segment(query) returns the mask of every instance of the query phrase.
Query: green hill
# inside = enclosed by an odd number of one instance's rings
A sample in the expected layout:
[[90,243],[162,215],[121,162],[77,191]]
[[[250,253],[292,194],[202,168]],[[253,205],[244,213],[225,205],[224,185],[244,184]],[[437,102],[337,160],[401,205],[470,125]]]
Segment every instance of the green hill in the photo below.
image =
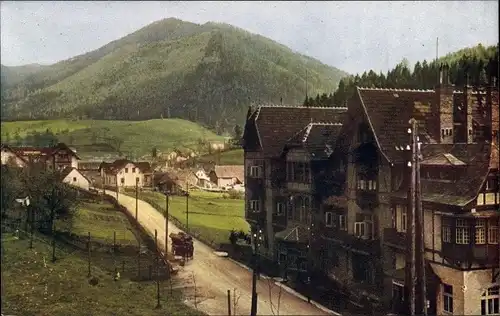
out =
[[200,141],[223,140],[223,137],[217,135],[211,131],[193,122],[179,119],[154,119],[156,120],[137,121],[79,120],[81,121],[62,120],[30,121],[5,122],[1,123],[1,134],[2,142],[20,145],[34,145],[30,139],[34,139],[33,134],[50,132],[54,134],[58,141],[62,141],[75,148],[80,156],[84,159],[95,157],[115,156],[121,153],[132,158],[136,158],[151,154],[153,147],[159,152],[165,152],[171,150],[189,148],[198,152]]
[[94,51],[48,66],[38,67],[29,75],[19,75],[13,67],[2,66],[2,120],[72,118],[126,120],[141,120],[165,117],[182,118],[203,123],[220,131],[242,123],[248,106],[251,102],[280,102],[298,104],[304,100],[307,76],[308,89],[310,93],[332,92],[347,73],[295,52],[285,46],[266,38],[226,24],[208,23],[201,25],[173,19],[167,19],[154,23]]

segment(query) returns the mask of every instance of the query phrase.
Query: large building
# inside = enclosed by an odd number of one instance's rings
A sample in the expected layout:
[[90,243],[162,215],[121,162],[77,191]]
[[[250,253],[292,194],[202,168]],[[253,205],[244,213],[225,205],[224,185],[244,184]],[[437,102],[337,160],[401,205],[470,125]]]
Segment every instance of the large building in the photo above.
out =
[[78,162],[80,159],[74,150],[63,143],[58,143],[57,145],[49,147],[17,147],[2,144],[2,164],[7,164],[9,161],[21,167],[31,164],[39,164],[50,170],[62,170],[68,167],[74,168],[78,168]]
[[411,170],[408,166],[410,151],[409,120],[417,119],[421,146],[421,195],[424,218],[427,293],[430,314],[444,314],[487,315],[499,313],[499,240],[500,212],[498,134],[498,88],[489,86],[481,89],[466,87],[458,89],[448,83],[446,70],[443,66],[440,84],[433,90],[421,90],[358,88],[348,104],[348,109],[263,106],[249,110],[244,135],[246,182],[246,218],[254,230],[262,230],[265,241],[263,251],[277,261],[286,262],[286,269],[296,273],[318,270],[352,292],[403,313],[408,304],[404,302],[408,265],[407,255],[408,197]]

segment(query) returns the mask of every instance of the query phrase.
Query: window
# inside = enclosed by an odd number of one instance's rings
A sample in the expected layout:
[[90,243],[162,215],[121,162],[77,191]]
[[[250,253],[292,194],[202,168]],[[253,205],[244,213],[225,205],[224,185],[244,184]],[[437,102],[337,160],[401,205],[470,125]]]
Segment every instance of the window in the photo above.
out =
[[331,212],[326,212],[325,215],[325,226],[328,227],[332,227],[333,225],[333,217]]
[[445,129],[441,129],[441,135],[443,139],[445,136]]
[[397,227],[396,222],[396,209],[397,208],[393,207],[391,209],[391,226],[392,228],[396,228]]
[[359,238],[364,237],[365,237],[366,230],[365,227],[365,222],[355,222],[354,225],[354,235]]
[[339,215],[339,226],[340,230],[342,230],[346,231],[347,229],[347,219],[345,215]]
[[73,177],[73,182],[76,182],[77,180],[77,178],[75,177]]
[[499,315],[500,313],[500,290],[499,286],[495,286],[486,290],[483,294],[481,298],[481,315]]
[[449,226],[449,222],[443,219],[442,228],[442,241],[446,243],[451,243],[452,241],[452,229],[450,225]]
[[278,202],[276,208],[277,212],[275,213],[280,216],[284,215],[285,211],[285,204],[281,202]]
[[260,178],[261,174],[261,170],[260,166],[251,166],[250,169],[250,176],[256,178]]
[[467,131],[469,132],[469,136],[472,136],[473,135],[473,131],[474,130],[470,129]]
[[287,215],[287,219],[292,220],[294,216],[294,205],[293,203],[289,203],[289,205]]
[[475,231],[475,243],[478,244],[485,244],[486,242],[486,223],[485,219],[478,219],[476,220]]
[[406,232],[407,228],[407,210],[405,206],[398,205],[397,208],[400,210],[401,214],[401,230],[402,232]]
[[444,311],[449,313],[453,313],[453,287],[449,285],[445,284],[443,284],[443,307]]
[[132,173],[135,173],[136,172],[136,168],[134,168],[136,167],[132,168]]
[[466,220],[462,219],[457,219],[456,222],[456,243],[459,244],[469,244],[470,242],[470,234],[468,224]]
[[128,168],[125,168],[125,173],[128,173]]
[[491,244],[497,244],[498,242],[498,226],[494,219],[490,219],[488,227],[488,243]]
[[256,212],[260,211],[260,205],[259,200],[250,200],[249,202],[250,210]]
[[125,179],[123,178],[121,178],[121,183],[124,184],[125,183]]

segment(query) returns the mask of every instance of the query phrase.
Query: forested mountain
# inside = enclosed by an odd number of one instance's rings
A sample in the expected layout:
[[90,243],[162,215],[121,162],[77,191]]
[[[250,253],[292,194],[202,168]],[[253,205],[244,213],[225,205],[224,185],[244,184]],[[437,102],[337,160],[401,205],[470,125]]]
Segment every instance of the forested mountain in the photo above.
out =
[[433,89],[438,82],[439,70],[439,65],[446,64],[450,67],[449,74],[451,83],[459,86],[463,86],[467,73],[467,81],[469,85],[478,87],[487,84],[489,79],[493,77],[498,78],[498,57],[499,51],[498,46],[485,47],[480,44],[471,48],[466,48],[439,58],[436,63],[436,60],[429,62],[425,60],[416,63],[411,70],[407,61],[401,62],[394,68],[385,74],[379,72],[378,74],[371,70],[360,75],[350,76],[345,78],[340,81],[338,88],[335,92],[328,94],[317,94],[316,97],[310,97],[304,100],[303,104],[307,106],[343,106],[355,90],[355,86],[365,87],[388,88],[419,89]]
[[249,102],[280,102],[292,104],[302,103],[306,89],[306,73],[309,92],[318,93],[334,91],[340,81],[347,73],[295,52],[285,46],[263,37],[226,24],[210,23],[200,25],[175,19],[166,19],[147,26],[131,34],[91,52],[48,66],[39,67],[29,75],[17,73],[15,67],[2,67],[2,120],[26,120],[60,118],[140,120],[165,117],[178,117],[198,122],[221,131],[243,122]]

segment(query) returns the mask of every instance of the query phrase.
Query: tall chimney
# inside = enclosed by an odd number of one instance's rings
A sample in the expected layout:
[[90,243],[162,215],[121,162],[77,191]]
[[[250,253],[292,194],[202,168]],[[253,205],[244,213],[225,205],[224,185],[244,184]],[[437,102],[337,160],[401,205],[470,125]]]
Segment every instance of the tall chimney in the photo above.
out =
[[432,103],[431,108],[433,119],[435,123],[433,126],[433,135],[436,140],[439,140],[439,143],[453,143],[453,86],[449,83],[448,72],[449,68],[447,64],[442,64],[440,67],[440,82],[435,88],[435,95],[436,101]]

